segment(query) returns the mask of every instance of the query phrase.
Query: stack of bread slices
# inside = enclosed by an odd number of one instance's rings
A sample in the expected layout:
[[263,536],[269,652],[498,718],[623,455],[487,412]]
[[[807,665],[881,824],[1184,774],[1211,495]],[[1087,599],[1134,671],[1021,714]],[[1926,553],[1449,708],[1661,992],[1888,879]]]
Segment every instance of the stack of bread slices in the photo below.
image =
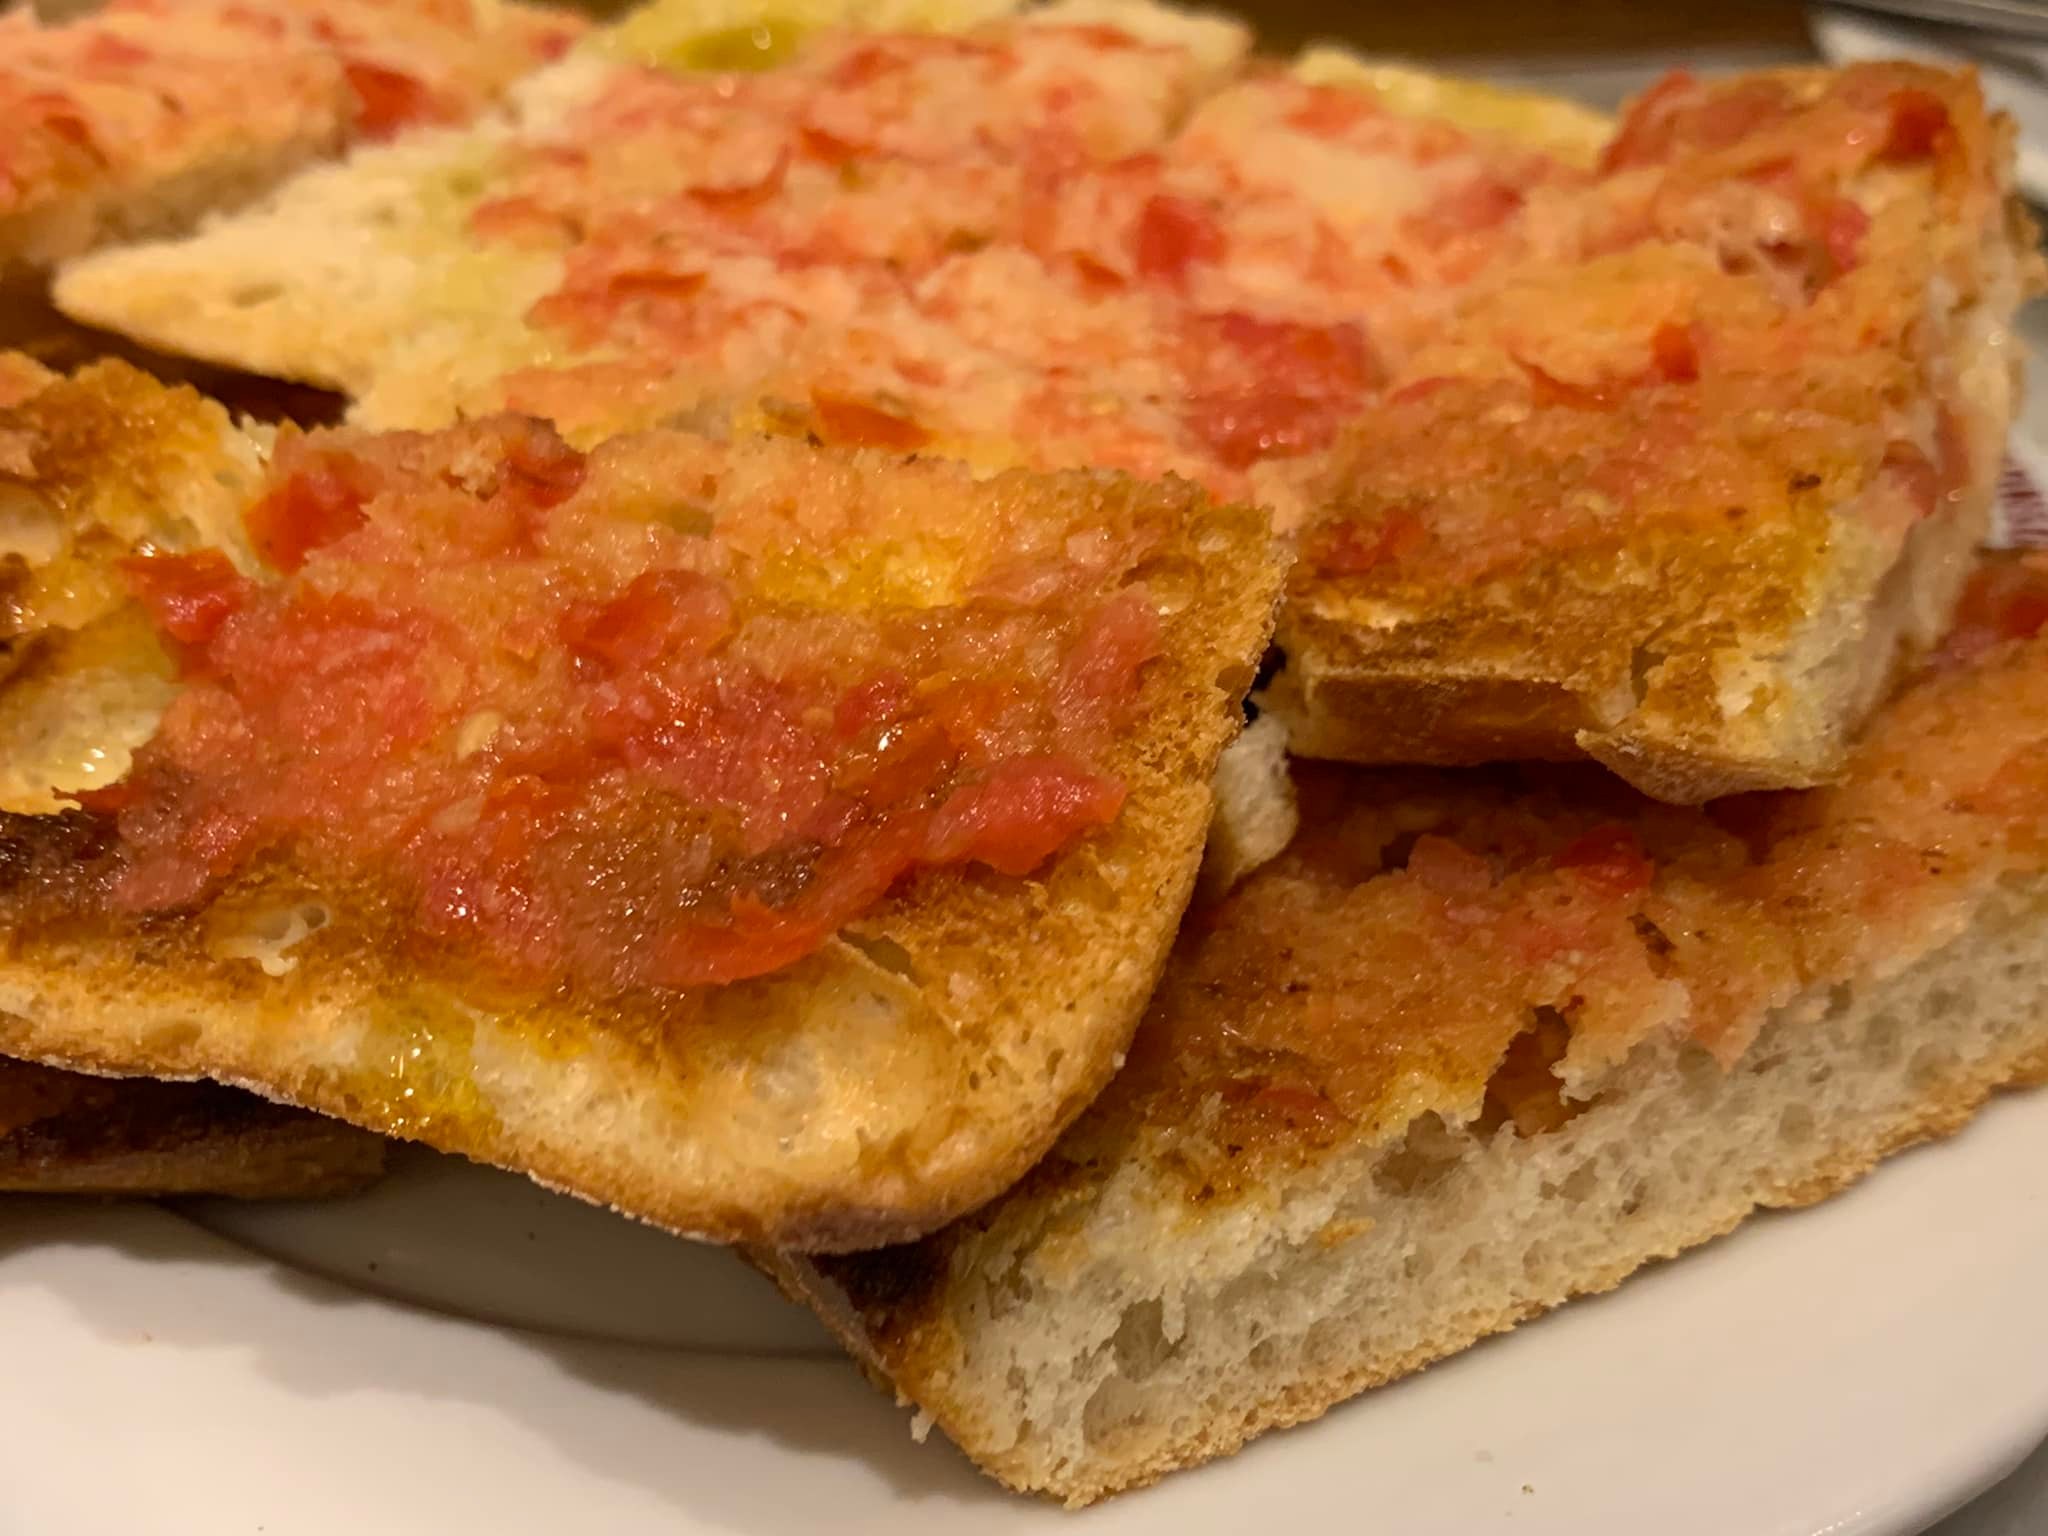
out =
[[[1778,1207],[1814,1202],[2048,1068],[2048,557],[1985,550],[2021,366],[2013,318],[2043,269],[2011,187],[2012,134],[1967,77],[1902,64],[1659,82],[1619,117],[1325,51],[1273,60],[1233,18],[1126,1],[657,1],[594,34],[537,6],[457,5],[430,22],[369,0],[113,3],[63,27],[0,21],[0,620],[0,1053],[0,1189],[269,1195],[359,1188],[391,1135],[499,1165],[689,1237],[733,1245],[826,1320],[864,1367],[1010,1487],[1084,1504],[1224,1453]],[[275,82],[275,99],[207,92],[227,57]]]

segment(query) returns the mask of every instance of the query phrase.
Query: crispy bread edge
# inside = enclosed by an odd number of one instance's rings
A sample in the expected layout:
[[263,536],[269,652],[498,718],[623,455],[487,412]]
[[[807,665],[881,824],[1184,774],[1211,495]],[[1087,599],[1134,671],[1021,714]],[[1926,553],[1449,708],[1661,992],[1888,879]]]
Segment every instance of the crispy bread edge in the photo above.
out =
[[[319,1018],[330,1038],[375,1024],[377,1007],[398,1007],[405,980],[394,965],[342,960],[333,994],[280,992],[244,961],[208,961],[195,932],[155,951],[132,934],[67,945],[17,931],[0,966],[0,1052],[29,1060],[111,1074],[206,1078],[528,1173],[539,1181],[691,1236],[825,1250],[867,1247],[916,1236],[999,1193],[1035,1162],[1113,1074],[1155,984],[1196,877],[1212,809],[1215,760],[1241,725],[1240,701],[1272,629],[1282,562],[1260,512],[1200,503],[1172,550],[1202,575],[1192,605],[1168,624],[1167,651],[1145,674],[1135,734],[1112,755],[1131,792],[1118,825],[1055,861],[1044,881],[936,881],[936,897],[913,890],[830,950],[779,994],[802,1020],[832,992],[887,998],[905,1022],[891,1049],[923,1049],[926,1087],[936,1039],[952,1037],[942,1067],[964,1061],[959,1035],[1028,1027],[1038,1073],[983,1101],[1000,1112],[956,1128],[907,1173],[891,1166],[808,1187],[796,1156],[768,1160],[759,1128],[689,1126],[705,1145],[753,1145],[762,1163],[727,1164],[691,1186],[662,1173],[663,1140],[684,1134],[661,1094],[690,1093],[596,1029],[585,1052],[559,1062],[529,1034],[492,1035],[490,1020],[476,1020],[473,1056],[512,1088],[482,1116],[445,1115],[426,1128],[394,1121],[395,1107],[366,1100],[393,1083],[353,1063],[310,1060],[293,1021]],[[995,995],[963,1005],[871,958],[875,940],[912,951],[979,949]],[[731,1052],[700,1072],[708,1100],[729,1108],[747,1084],[775,1069],[757,1053]],[[643,1152],[631,1134],[560,1121],[577,1091],[628,1117],[657,1144]],[[1008,936],[990,958],[985,933]]]
[[[1378,638],[1291,604],[1283,613],[1278,639],[1287,663],[1261,700],[1288,723],[1291,750],[1303,756],[1369,763],[1471,765],[1494,761],[1593,758],[1651,797],[1683,805],[1753,790],[1812,787],[1837,775],[1854,731],[1882,698],[1901,661],[1925,649],[1944,629],[1988,525],[2000,464],[1988,461],[1948,515],[1917,525],[1888,569],[1869,573],[1861,541],[1837,538],[1799,626],[1762,661],[1789,704],[1766,719],[1730,718],[1719,735],[1709,735],[1642,700],[1613,719],[1614,702],[1513,660],[1498,664],[1481,658],[1431,660],[1374,654]],[[2010,401],[1989,413],[2012,417]]]
[[[105,1089],[0,1135],[0,1192],[104,1196],[222,1195],[237,1198],[315,1198],[357,1193],[384,1173],[385,1141],[333,1120],[284,1109],[226,1089],[132,1079],[109,1084]],[[0,1074],[15,1069],[0,1061]]]
[[[1814,1204],[1852,1185],[1893,1152],[1956,1133],[1998,1092],[2048,1085],[2048,1020],[2036,1009],[2007,1020],[2004,1037],[1974,1060],[1955,1059],[1915,1077],[1898,1101],[1837,1125],[1820,1122],[1813,1144],[1794,1146],[1735,1196],[1669,1214],[1659,1239],[1615,1238],[1606,1254],[1560,1279],[1547,1275],[1542,1295],[1502,1297],[1493,1307],[1436,1316],[1422,1338],[1396,1353],[1343,1366],[1328,1363],[1345,1349],[1338,1339],[1304,1372],[1242,1366],[1249,1406],[1204,1424],[1197,1433],[1136,1430],[1126,1443],[1046,1471],[1043,1446],[1009,1442],[986,1405],[1006,1390],[1001,1383],[974,1379],[962,1335],[971,1320],[954,1310],[960,1257],[950,1232],[900,1250],[862,1256],[849,1268],[787,1252],[748,1254],[790,1298],[816,1311],[880,1388],[939,1423],[986,1472],[1017,1491],[1050,1495],[1075,1507],[1155,1482],[1170,1472],[1229,1454],[1267,1431],[1313,1420],[1349,1398],[1413,1372],[1575,1298],[1610,1291],[1638,1269],[1730,1232],[1758,1209],[1792,1209]],[[1861,1006],[1872,1017],[1940,984],[1943,971],[1976,972],[1999,937],[1996,926],[1972,932],[1889,980],[1872,984]],[[1750,1070],[1805,1073],[1811,1059],[1780,1067],[1785,1031],[1819,1030],[1815,1015],[1791,1011],[1745,1058]],[[1677,1058],[1669,1042],[1649,1042],[1634,1063],[1633,1084],[1667,1088],[1683,1114]],[[1898,1047],[1905,1060],[1942,1042],[1945,1024],[1928,1017],[1920,1035],[1906,1034]],[[1172,1170],[1153,1165],[1147,1173],[1171,1207]],[[1823,1061],[1841,1060],[1840,1041],[1806,1041]],[[1512,1140],[1511,1158],[1538,1156],[1543,1142]],[[2036,928],[2043,919],[2039,881],[2026,920]],[[1042,1296],[1026,1304],[1056,1314],[1060,1298]],[[1166,1231],[1139,1232],[1135,1241],[1171,1241]]]

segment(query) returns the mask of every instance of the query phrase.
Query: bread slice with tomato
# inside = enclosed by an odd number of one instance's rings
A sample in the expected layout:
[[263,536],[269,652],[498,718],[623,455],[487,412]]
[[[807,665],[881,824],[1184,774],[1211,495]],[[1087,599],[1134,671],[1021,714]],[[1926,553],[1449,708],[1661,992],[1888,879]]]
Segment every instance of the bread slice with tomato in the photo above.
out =
[[57,298],[71,314],[174,350],[344,388],[363,424],[420,427],[504,407],[548,417],[575,442],[667,420],[946,453],[985,467],[1098,465],[1195,478],[1216,494],[1298,513],[1299,483],[1344,416],[1371,392],[1378,351],[1429,319],[1444,290],[1515,247],[1514,210],[1583,178],[1602,119],[1570,105],[1311,52],[1292,67],[1250,56],[1251,30],[1224,18],[1127,0],[957,4],[807,7],[795,21],[765,9],[746,71],[730,69],[734,30],[707,30],[690,4],[654,4],[514,92],[510,116],[459,135],[362,151],[189,238],[110,251],[61,273]]
[[513,92],[510,113],[465,133],[365,149],[186,239],[139,244],[70,265],[56,284],[66,312],[165,349],[347,390],[361,424],[419,428],[508,407],[550,419],[576,443],[663,421],[949,454],[985,468],[1106,466],[1193,478],[1223,498],[1259,500],[1286,526],[1339,422],[1371,396],[1383,354],[1430,330],[1448,292],[1518,248],[1517,211],[1582,182],[1606,128],[1585,108],[1314,50],[1290,65],[1251,56],[1251,29],[1222,17],[1131,0],[711,8],[669,0],[648,6]]
[[[0,648],[0,809],[27,813],[59,811],[72,791],[117,779],[170,696],[169,664],[130,608],[109,561],[139,546],[188,550],[233,534],[234,525],[209,516],[257,461],[221,412],[188,394],[176,397],[131,372],[103,369],[90,407],[61,378],[18,354],[0,353],[0,408],[15,424],[0,435],[0,477],[10,514],[7,621]],[[212,1085],[91,1077],[0,1059],[0,1192],[111,1195],[213,1194],[284,1198],[346,1193],[370,1183],[383,1169],[383,1141],[346,1125]],[[187,483],[183,496],[164,477],[109,475],[106,467],[121,456],[190,473],[196,461],[211,464],[210,484]],[[54,389],[36,413],[24,413],[26,403]]]
[[93,1077],[0,1060],[0,1193],[143,1197],[214,1195],[251,1199],[328,1197],[356,1192],[374,1182],[383,1171],[385,1141],[331,1119],[274,1105],[252,1095],[210,1084]]
[[461,0],[433,6],[366,0],[181,0],[171,5],[113,0],[64,22],[39,22],[31,9],[0,20],[0,281],[42,271],[110,240],[162,235],[188,228],[202,215],[244,204],[308,163],[337,155],[351,143],[386,139],[412,128],[465,122],[491,106],[511,81],[561,56],[585,28],[576,12],[514,0]]
[[1637,101],[1611,136],[1585,111],[1315,51],[1286,68],[1249,56],[1245,29],[1136,4],[862,13],[825,7],[812,28],[770,26],[741,76],[690,7],[656,6],[518,92],[512,116],[466,135],[363,153],[192,239],[109,252],[62,273],[57,298],[72,313],[170,347],[347,389],[361,421],[411,427],[509,406],[554,419],[576,442],[666,419],[948,454],[982,466],[1108,464],[1261,503],[1301,539],[1273,702],[1304,754],[1376,762],[1592,757],[1668,800],[1825,781],[1898,663],[1938,635],[1985,517],[2013,395],[2012,313],[2040,271],[2011,189],[2011,131],[1967,77],[1903,64],[1756,74],[1705,85],[1677,75]]
[[[958,435],[918,418],[920,400],[892,402],[879,370],[839,370],[853,350],[822,339],[845,328],[909,343],[908,290],[950,255],[965,258],[1030,225],[1047,167],[1092,171],[1156,150],[1203,94],[1233,71],[1249,40],[1240,24],[1134,0],[1072,0],[1026,7],[995,0],[818,1],[793,7],[656,0],[512,92],[507,114],[463,132],[370,147],[294,180],[261,204],[182,240],[142,243],[69,267],[56,283],[66,312],[160,348],[345,390],[364,424],[417,428],[506,407],[549,417],[578,443],[687,414],[709,425],[759,405],[810,404],[812,385],[825,397],[825,432],[840,400],[849,443],[892,447]],[[919,394],[988,403],[986,381],[949,378]],[[945,367],[988,351],[964,345],[921,324]]]
[[2016,399],[2015,308],[2042,280],[2034,228],[2013,202],[2011,123],[1988,114],[1974,79],[1905,64],[1769,73],[1704,84],[1677,75],[1633,104],[1604,153],[1599,175],[1517,266],[1463,298],[1432,341],[1405,358],[1333,454],[1302,541],[1280,640],[1289,661],[1270,700],[1303,754],[1360,761],[1454,763],[1591,756],[1650,793],[1678,802],[1831,779],[1899,663],[1939,637],[1986,522]]
[[[584,455],[533,421],[503,416],[437,434],[241,433],[217,407],[110,365],[42,388],[0,415],[11,493],[111,579],[85,630],[47,619],[47,669],[25,661],[0,695],[42,680],[90,764],[93,691],[147,680],[145,707],[102,723],[123,771],[44,776],[44,804],[0,818],[0,1053],[99,1072],[208,1078],[490,1162],[690,1235],[825,1249],[923,1232],[1007,1187],[1109,1079],[1150,992],[1198,872],[1217,763],[1270,632],[1281,568],[1262,513],[1102,472],[975,479],[958,466],[768,440],[721,444],[673,430],[617,439]],[[121,524],[118,508],[161,505],[166,488],[189,495],[181,528]],[[90,676],[72,673],[67,646],[96,625],[107,648]]]
[[1988,570],[1936,660],[1878,714],[1834,787],[1736,798],[1702,810],[1656,804],[1585,765],[1426,771],[1298,764],[1302,830],[1290,849],[1219,904],[1193,911],[1122,1075],[1014,1192],[919,1245],[834,1259],[769,1258],[786,1288],[815,1306],[869,1371],[1009,1486],[1083,1504],[1237,1448],[1731,1229],[1756,1209],[1806,1206],[1845,1187],[1893,1150],[1957,1130],[1997,1088],[2048,1081],[2048,782],[2048,566]]

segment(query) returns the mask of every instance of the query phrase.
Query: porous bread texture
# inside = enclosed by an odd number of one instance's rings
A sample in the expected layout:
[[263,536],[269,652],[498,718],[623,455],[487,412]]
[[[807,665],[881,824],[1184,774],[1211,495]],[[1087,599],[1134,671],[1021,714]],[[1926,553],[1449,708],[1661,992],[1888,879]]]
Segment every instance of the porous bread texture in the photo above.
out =
[[[1957,1130],[1995,1089],[2048,1081],[2048,883],[1999,890],[1963,934],[1885,982],[1817,988],[1795,1001],[1730,1072],[1693,1044],[1646,1041],[1576,1119],[1533,1138],[1425,1117],[1394,1143],[1360,1149],[1264,1191],[1235,1219],[1192,1221],[1176,1176],[1136,1156],[1061,1234],[1052,1272],[1038,1227],[987,1243],[953,1281],[939,1371],[909,1389],[986,1470],[1013,1487],[1082,1505],[1236,1449],[1263,1431],[1296,1423],[1579,1295],[1611,1289],[1639,1267],[1730,1231],[1757,1208],[1804,1206],[1840,1190],[1896,1149]],[[892,1370],[830,1279],[797,1260],[778,1269],[881,1372]]]
[[[80,817],[0,818],[0,924],[12,929],[0,970],[0,1052],[65,1067],[170,1078],[206,1077],[499,1165],[685,1234],[823,1250],[912,1237],[995,1195],[1035,1160],[1113,1072],[1157,977],[1199,868],[1217,756],[1242,723],[1241,702],[1270,633],[1282,568],[1261,513],[1207,503],[1188,485],[1148,486],[1103,472],[974,482],[962,470],[865,454],[846,464],[869,490],[894,475],[910,490],[1099,510],[1105,526],[1166,504],[1169,533],[1145,577],[1165,613],[1161,653],[1142,672],[1134,722],[1101,757],[1128,792],[1118,820],[1023,880],[975,869],[925,871],[816,955],[759,981],[589,1005],[554,996],[495,1010],[425,977],[407,960],[404,916],[372,891],[330,888],[289,867],[251,872],[201,913],[176,920],[87,920],[36,905],[92,832]],[[769,441],[732,450],[774,486],[775,465],[809,472],[810,450]],[[321,912],[287,948],[289,913]]]
[[1683,810],[1630,794],[1590,766],[1445,773],[1296,766],[1303,830],[1282,857],[1189,921],[1125,1070],[1039,1167],[1006,1196],[917,1246],[832,1260],[766,1257],[785,1288],[815,1306],[868,1367],[1010,1485],[1083,1503],[1233,1448],[1733,1226],[1753,1208],[1817,1200],[1899,1145],[1954,1129],[1994,1088],[2048,1078],[2048,874],[2039,813],[2048,739],[2048,638],[2035,638],[2048,564],[2030,557],[1986,565],[1939,657],[1878,715],[1839,786]]
[[254,1097],[214,1086],[87,1078],[15,1062],[0,1061],[0,1193],[123,1196],[215,1195],[249,1199],[330,1197],[359,1191],[381,1176],[385,1145],[380,1139],[326,1118],[278,1108]]

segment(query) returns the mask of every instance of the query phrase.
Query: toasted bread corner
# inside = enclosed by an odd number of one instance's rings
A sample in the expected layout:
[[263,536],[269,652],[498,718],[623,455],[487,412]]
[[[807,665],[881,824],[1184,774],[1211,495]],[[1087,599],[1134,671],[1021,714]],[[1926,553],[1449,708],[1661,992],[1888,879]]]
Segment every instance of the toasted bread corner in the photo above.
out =
[[[1802,1207],[1855,1182],[1893,1151],[1958,1130],[1996,1091],[2048,1083],[2048,871],[2038,838],[2042,744],[2048,737],[2048,639],[1998,642],[1919,681],[1878,717],[1836,788],[1748,801],[1740,835],[1716,818],[1631,797],[1588,768],[1432,772],[1306,767],[1302,842],[1186,930],[1125,1073],[1036,1169],[1005,1197],[912,1247],[845,1256],[753,1255],[791,1296],[817,1311],[881,1387],[943,1428],[983,1469],[1013,1488],[1083,1505],[1227,1453],[1669,1256],[1732,1230],[1757,1209]],[[1559,942],[1561,976],[1517,958]]]
[[385,1142],[349,1126],[212,1085],[88,1078],[12,1061],[0,1061],[0,1192],[108,1196],[218,1195],[249,1199],[327,1197],[357,1192],[382,1174]]
[[[978,482],[959,467],[869,454],[833,470],[849,484],[899,476],[907,491],[1095,520],[1152,519],[1168,531],[1146,564],[1166,604],[1160,653],[1143,668],[1131,728],[1104,749],[1103,765],[1128,792],[1115,823],[1083,838],[1030,880],[974,868],[926,870],[810,958],[762,979],[598,1007],[555,996],[498,1009],[470,1003],[407,959],[405,913],[381,891],[324,884],[288,867],[254,871],[198,915],[172,920],[89,918],[64,905],[65,874],[95,834],[82,812],[0,819],[0,903],[15,943],[0,965],[0,1053],[95,1072],[207,1078],[529,1173],[539,1180],[693,1236],[843,1249],[911,1237],[994,1195],[1025,1171],[1113,1073],[1155,981],[1200,865],[1217,757],[1242,724],[1241,702],[1270,634],[1283,568],[1263,513],[1210,502],[1185,483],[1150,485],[1094,471]],[[736,447],[761,474],[809,474],[819,462],[802,444],[764,442]]]

